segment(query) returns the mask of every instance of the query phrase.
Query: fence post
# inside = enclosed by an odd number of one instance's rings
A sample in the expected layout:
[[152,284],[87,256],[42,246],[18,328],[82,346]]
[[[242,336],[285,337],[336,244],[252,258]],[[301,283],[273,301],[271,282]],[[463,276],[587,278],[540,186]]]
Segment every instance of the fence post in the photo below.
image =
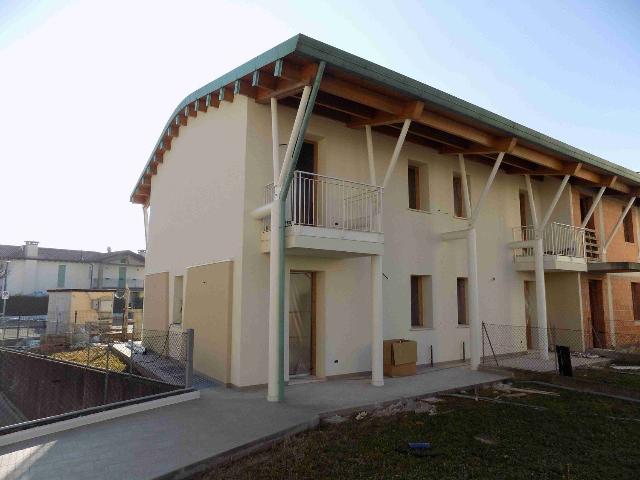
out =
[[193,384],[193,362],[194,340],[194,330],[190,328],[186,330],[187,339],[186,337],[186,355],[185,388],[191,388]]
[[130,376],[132,373],[132,369],[134,358],[133,338],[133,335],[131,335],[130,340],[130,352],[129,371]]
[[104,397],[103,404],[107,404],[108,398],[108,384],[109,370],[109,366],[110,354],[111,344],[107,342],[106,363],[105,383],[104,386]]
[[18,323],[17,327],[16,340],[19,340],[20,336],[20,332],[21,316],[18,316]]
[[481,362],[479,363],[484,363],[485,351],[484,337],[485,327],[485,323],[483,322],[481,322],[481,328],[482,348],[482,353]]

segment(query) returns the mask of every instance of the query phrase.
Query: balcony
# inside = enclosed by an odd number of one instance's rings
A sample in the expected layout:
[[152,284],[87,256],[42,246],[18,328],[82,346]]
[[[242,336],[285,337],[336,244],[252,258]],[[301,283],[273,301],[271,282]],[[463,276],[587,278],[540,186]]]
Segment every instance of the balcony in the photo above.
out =
[[[594,230],[554,222],[548,225],[543,232],[544,264],[545,271],[564,271],[587,272],[587,262],[599,261],[599,248],[596,234]],[[527,242],[535,239],[534,226],[521,226],[513,229],[513,235],[514,243],[510,244],[514,251],[514,259],[517,271],[533,271],[535,263],[533,246],[529,247],[523,246],[518,242]]]
[[[347,257],[382,254],[384,241],[382,226],[382,191],[381,187],[295,170],[293,181],[286,200],[285,225],[285,242],[287,253],[328,257]],[[261,250],[265,253],[270,252],[270,217],[265,217],[263,225],[263,231],[261,237]],[[265,186],[265,203],[273,202],[273,184]]]

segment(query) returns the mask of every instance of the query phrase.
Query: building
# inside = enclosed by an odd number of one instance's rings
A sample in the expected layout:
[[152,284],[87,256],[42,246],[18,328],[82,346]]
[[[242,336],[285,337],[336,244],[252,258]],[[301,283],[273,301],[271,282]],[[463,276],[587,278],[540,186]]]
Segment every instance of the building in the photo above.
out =
[[445,362],[469,358],[474,369],[480,364],[483,323],[509,326],[509,344],[549,357],[549,327],[577,331],[585,348],[591,336],[590,324],[608,334],[623,328],[640,330],[639,296],[637,211],[638,174],[380,66],[299,34],[187,96],[169,119],[133,191],[131,200],[143,206],[148,244],[144,328],[195,328],[195,366],[200,372],[237,387],[269,384],[269,400],[281,399],[284,381],[301,374],[325,377],[371,372],[373,385],[382,385],[382,339],[407,338],[418,342],[418,363]]
[[48,248],[39,247],[38,241],[27,241],[23,246],[0,245],[0,261],[9,261],[6,289],[12,295],[46,295],[48,290],[59,289],[91,289],[124,288],[125,283],[133,290],[141,291],[144,283],[145,255],[127,250],[102,252]]

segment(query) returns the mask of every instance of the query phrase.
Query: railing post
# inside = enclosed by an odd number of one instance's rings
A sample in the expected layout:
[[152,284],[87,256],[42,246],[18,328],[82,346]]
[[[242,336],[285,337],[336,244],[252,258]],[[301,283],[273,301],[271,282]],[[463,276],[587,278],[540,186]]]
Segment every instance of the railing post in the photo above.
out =
[[194,330],[190,328],[186,330],[186,366],[185,377],[185,388],[191,388],[193,384],[193,362],[194,340]]

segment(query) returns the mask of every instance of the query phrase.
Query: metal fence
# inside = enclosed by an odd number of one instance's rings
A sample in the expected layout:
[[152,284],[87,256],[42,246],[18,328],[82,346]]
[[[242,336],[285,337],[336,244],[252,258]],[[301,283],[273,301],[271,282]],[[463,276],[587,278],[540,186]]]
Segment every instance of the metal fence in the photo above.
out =
[[640,333],[625,331],[613,332],[557,328],[553,327],[544,329],[535,327],[482,323],[482,363],[486,365],[541,372],[558,372],[556,346],[568,346],[572,356],[573,367],[586,366],[603,361],[596,349],[601,349],[640,353]]
[[0,436],[8,425],[76,412],[135,399],[191,388],[193,380],[193,330],[181,331],[131,330],[126,334],[105,329],[98,321],[73,325],[63,333],[42,333],[36,346],[22,343],[0,347]]
[[[591,259],[597,258],[598,246],[594,231],[586,228],[563,224],[556,222],[552,222],[546,226],[542,233],[544,253],[548,255],[558,255],[583,258],[584,257]],[[513,235],[514,241],[530,241],[535,239],[535,227],[528,225],[513,228]],[[521,248],[515,250],[515,256],[533,256],[533,248]],[[585,240],[588,235],[588,242]]]

